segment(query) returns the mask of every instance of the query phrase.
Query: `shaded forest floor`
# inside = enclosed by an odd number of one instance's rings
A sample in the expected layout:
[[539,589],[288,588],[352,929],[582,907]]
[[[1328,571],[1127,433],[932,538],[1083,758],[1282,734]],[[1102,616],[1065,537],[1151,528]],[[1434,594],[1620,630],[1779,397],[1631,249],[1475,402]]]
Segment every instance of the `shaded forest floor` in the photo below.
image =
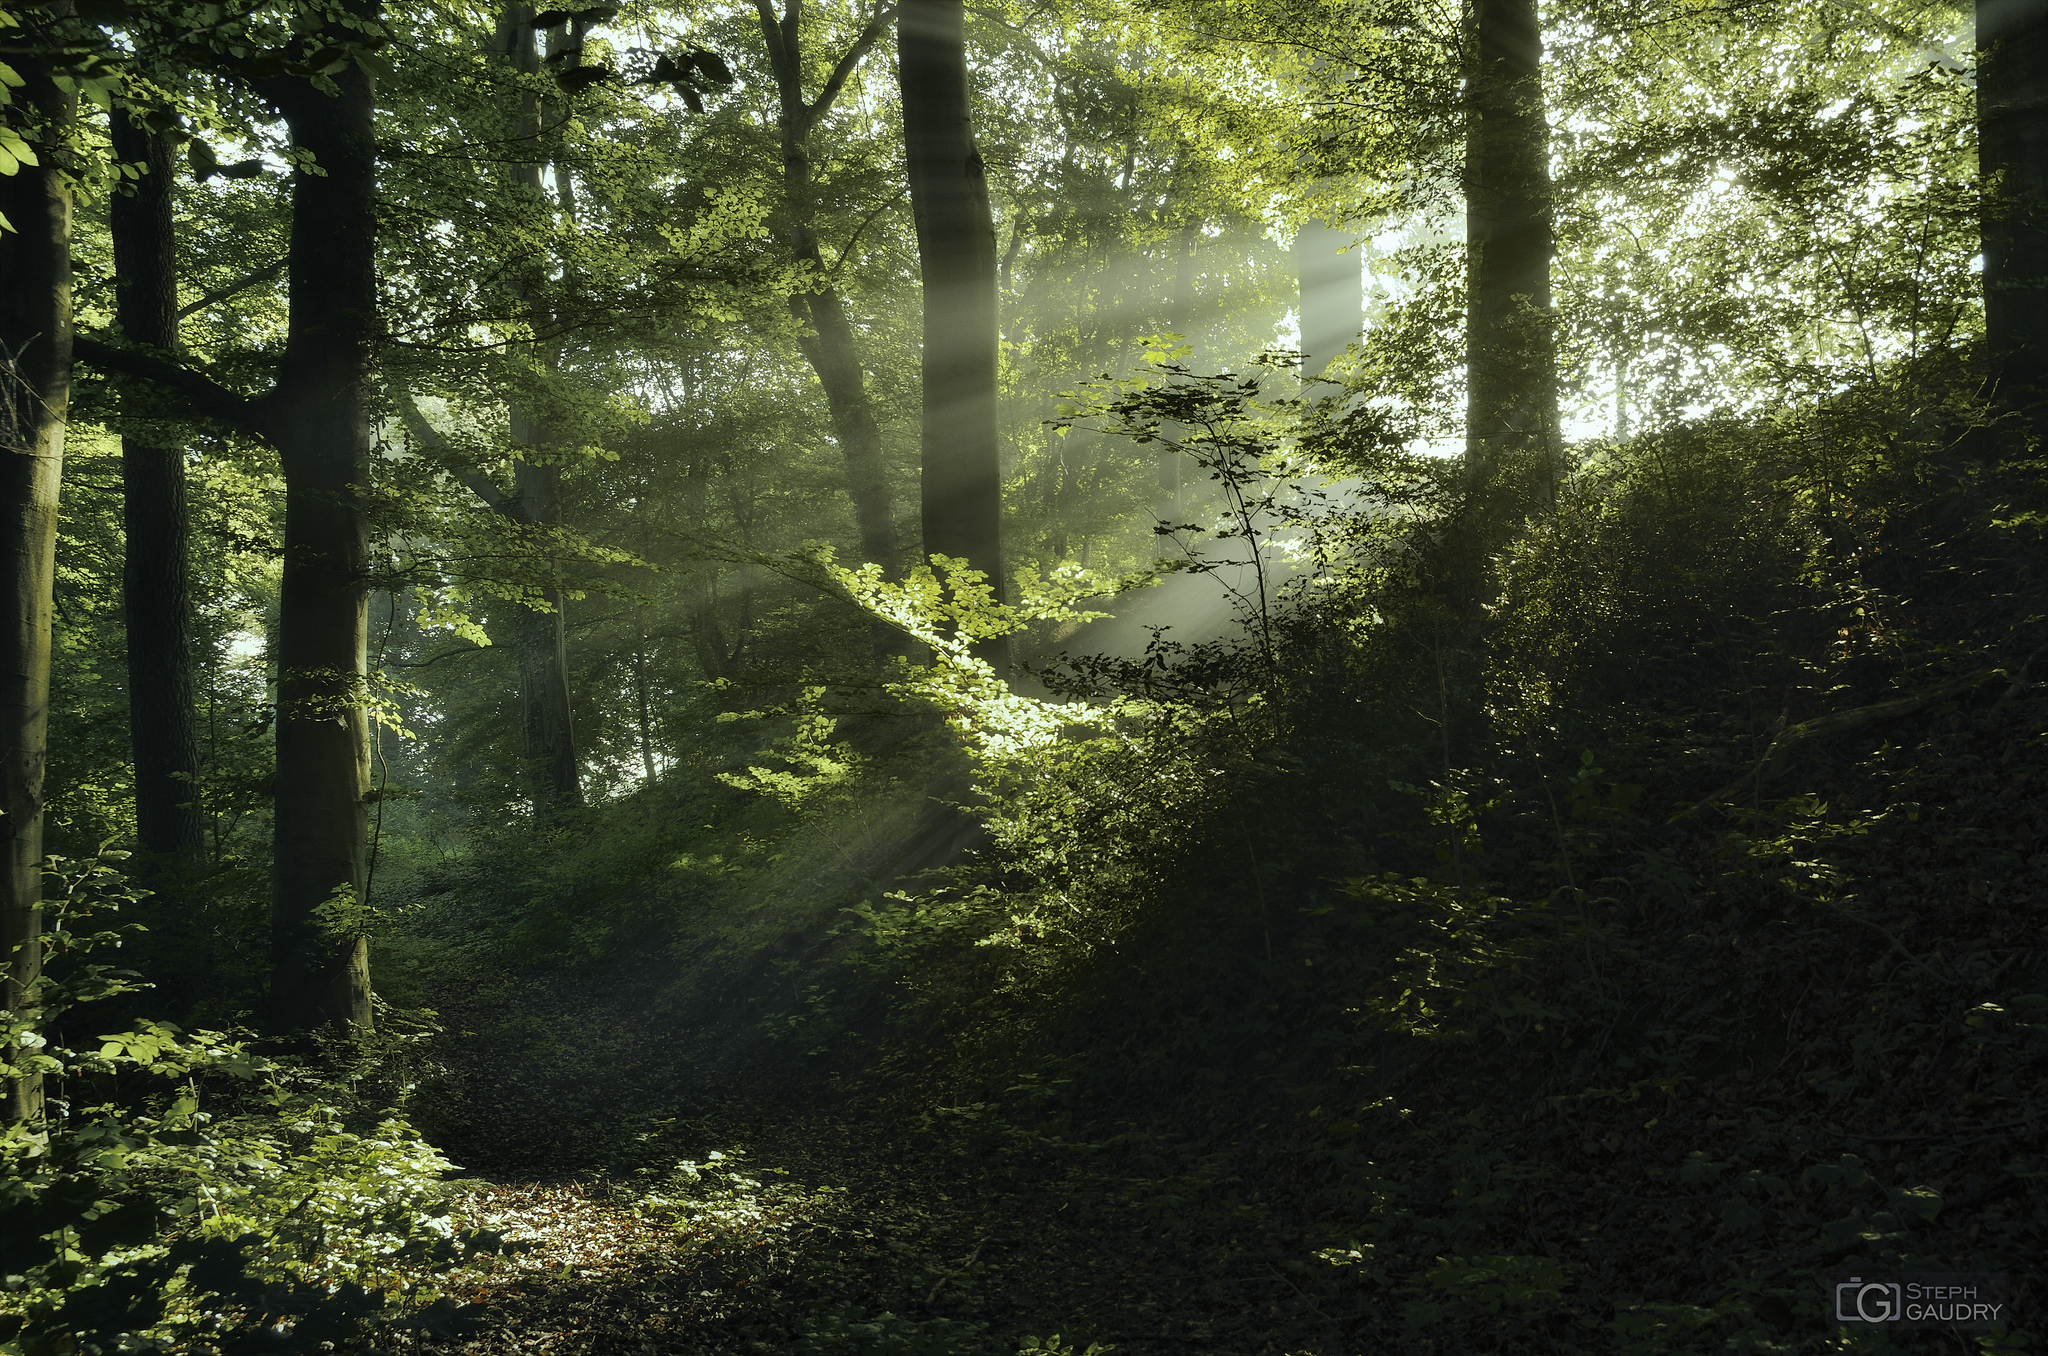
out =
[[[587,1084],[618,1070],[606,1107],[638,1109],[636,1143],[577,1181],[520,1182],[549,1144],[512,1142],[513,1121],[573,1144],[584,1109],[550,1112],[543,1085],[472,1086],[471,1124],[500,1126],[477,1141],[464,1211],[535,1245],[472,1285],[482,1324],[447,1352],[1012,1356],[1032,1337],[1137,1356],[1352,1356],[1361,1352],[1834,1350],[1823,1317],[1824,1277],[1834,1269],[2009,1272],[2019,1325],[1975,1350],[2021,1350],[2048,1244],[2048,1107],[2041,1096],[2048,1051],[2048,700],[2000,675],[1909,717],[1807,748],[1751,798],[1658,829],[1661,878],[1685,883],[1673,896],[1611,876],[1605,898],[1578,912],[1369,881],[1293,901],[1305,920],[1261,959],[1263,983],[1158,1020],[1185,1023],[1183,1052],[1164,1056],[1136,1019],[1162,997],[1201,988],[1142,948],[1102,973],[1077,1046],[1093,1063],[1092,1084],[1052,1096],[1031,1079],[952,1102],[904,1083],[831,1080],[750,1104],[727,1093],[671,1099],[632,1079],[660,1065],[658,1033],[636,1054],[568,1060]],[[1958,1333],[1902,1333],[1868,1350],[1957,1350]],[[1401,957],[1410,942],[1431,949],[1427,975]],[[581,1026],[616,1033],[622,1009]]]
[[488,1306],[480,1329],[440,1349],[467,1352],[631,1353],[900,1352],[910,1356],[1015,1352],[1032,1337],[1083,1350],[1093,1341],[1126,1353],[1305,1351],[1334,1336],[1312,1297],[1281,1271],[1298,1257],[1252,1224],[1210,1251],[1203,1266],[1109,1164],[989,1162],[913,1147],[878,1126],[824,1116],[796,1116],[760,1129],[745,1157],[706,1165],[685,1196],[676,1183],[477,1184],[458,1215],[529,1243],[460,1298]]

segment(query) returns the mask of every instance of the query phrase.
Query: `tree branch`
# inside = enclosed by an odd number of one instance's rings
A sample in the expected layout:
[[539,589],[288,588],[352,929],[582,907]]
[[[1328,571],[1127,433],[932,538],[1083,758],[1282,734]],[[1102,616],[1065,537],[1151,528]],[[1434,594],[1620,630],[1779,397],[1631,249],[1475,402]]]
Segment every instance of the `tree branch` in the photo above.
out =
[[867,23],[853,45],[837,63],[817,99],[808,106],[807,111],[813,120],[820,118],[827,112],[848,79],[897,14],[897,5],[890,4],[880,7]]
[[267,437],[265,414],[267,397],[249,398],[222,385],[203,373],[140,347],[121,347],[81,334],[74,339],[74,357],[101,369],[143,379],[182,395],[196,413]]
[[[793,68],[790,56],[783,43],[780,27],[770,0],[755,0],[755,5],[770,60],[771,68],[779,87],[786,88],[799,77]],[[796,102],[801,102],[800,93]]]
[[490,647],[480,646],[471,646],[470,648],[450,650],[416,662],[404,662],[396,661],[385,664],[386,668],[423,668],[450,658],[468,654],[485,652]]
[[[393,394],[402,420],[413,437],[442,455],[449,455],[451,451],[442,435],[425,419],[408,391],[395,390]],[[468,468],[458,468],[453,472],[461,482],[495,511],[509,514],[511,501],[487,476]]]
[[1756,784],[1764,775],[1777,769],[1794,746],[1812,740],[1852,731],[1910,715],[1944,699],[1967,692],[1993,676],[2005,676],[2003,670],[1991,669],[1959,678],[1920,693],[1826,715],[1786,728],[1775,737],[1763,756],[1747,773],[1695,804],[1671,816],[1672,824],[1709,806],[1723,801]]
[[289,255],[284,255],[270,264],[252,272],[232,283],[205,295],[198,300],[177,310],[177,318],[181,320],[204,310],[213,305],[230,298],[250,288],[272,280],[284,271],[289,262]]

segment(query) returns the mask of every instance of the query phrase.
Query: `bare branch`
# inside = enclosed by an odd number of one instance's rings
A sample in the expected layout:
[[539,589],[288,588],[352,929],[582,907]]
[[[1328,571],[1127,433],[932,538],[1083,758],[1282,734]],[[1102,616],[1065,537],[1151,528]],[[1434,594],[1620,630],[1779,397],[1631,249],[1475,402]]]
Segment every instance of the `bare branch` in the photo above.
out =
[[177,318],[181,320],[228,299],[250,288],[272,280],[284,271],[290,261],[288,254],[226,286],[209,293],[178,311]]
[[224,386],[202,372],[159,355],[156,351],[139,347],[119,346],[82,334],[74,340],[74,357],[103,370],[144,379],[181,395],[196,413],[267,437],[267,397],[252,399]]
[[845,83],[897,14],[897,5],[890,4],[880,7],[868,21],[858,38],[836,65],[817,99],[808,106],[807,111],[813,120],[823,116],[837,98]]
[[[394,402],[409,433],[420,442],[438,453],[447,455],[451,452],[445,439],[424,416],[407,390],[393,390]],[[458,468],[453,472],[461,482],[496,512],[510,513],[512,501],[489,478],[472,469]]]
[[770,0],[754,0],[773,72],[779,87],[787,88],[800,77],[793,67],[790,54],[784,46],[778,20]]

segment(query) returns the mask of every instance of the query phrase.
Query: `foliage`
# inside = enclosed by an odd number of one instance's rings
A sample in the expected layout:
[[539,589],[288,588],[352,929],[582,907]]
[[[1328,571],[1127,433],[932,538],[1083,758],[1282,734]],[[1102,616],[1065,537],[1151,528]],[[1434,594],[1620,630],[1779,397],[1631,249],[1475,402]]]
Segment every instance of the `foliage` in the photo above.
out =
[[448,1162],[395,1116],[366,1131],[349,1128],[317,1078],[252,1051],[246,1039],[145,1020],[81,1050],[59,1043],[85,1005],[132,989],[132,977],[89,958],[93,950],[119,940],[119,931],[79,932],[77,926],[136,897],[104,857],[57,878],[64,887],[49,935],[51,970],[32,995],[34,1017],[8,1013],[9,1044],[43,1072],[58,1109],[46,1125],[10,1124],[0,1142],[0,1220],[5,1224],[7,1293],[0,1307],[8,1352],[36,1356],[110,1343],[127,1350],[181,1349],[196,1341],[309,1351],[376,1325],[386,1330],[452,1331],[462,1312],[433,1279],[501,1242],[451,1225],[438,1184]]

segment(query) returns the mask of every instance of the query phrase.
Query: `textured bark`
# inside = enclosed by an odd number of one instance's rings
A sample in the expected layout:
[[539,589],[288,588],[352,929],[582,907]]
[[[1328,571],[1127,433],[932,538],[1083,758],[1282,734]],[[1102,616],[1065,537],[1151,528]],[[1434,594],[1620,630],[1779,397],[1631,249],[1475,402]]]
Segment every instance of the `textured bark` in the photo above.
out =
[[[539,821],[584,804],[567,669],[565,597],[552,582],[541,590],[543,607],[523,610],[516,623],[522,742],[528,796]],[[559,528],[562,519],[559,468],[520,458],[514,462],[515,492],[494,505],[512,517],[548,529]],[[545,111],[538,96],[522,92],[512,113],[517,138],[530,148],[531,158],[509,166],[509,178],[547,208],[542,137]],[[501,51],[513,69],[530,74],[542,69],[531,5],[515,0],[501,14],[498,36]],[[550,439],[544,426],[516,410],[510,422],[514,442],[539,453]],[[581,40],[565,25],[551,31],[550,48],[572,66]],[[536,309],[542,297],[543,279],[514,277],[512,292],[527,307]],[[566,172],[558,173],[558,201],[565,212],[574,206]]]
[[803,85],[804,63],[800,40],[801,0],[790,0],[786,14],[778,20],[768,0],[756,0],[758,17],[778,90],[778,125],[783,161],[785,227],[794,259],[808,267],[816,282],[811,290],[792,294],[789,304],[798,329],[798,344],[824,390],[835,438],[841,450],[863,558],[880,565],[888,578],[900,577],[903,551],[895,522],[894,496],[857,340],[843,299],[831,285],[815,232],[810,134],[880,33],[888,11],[879,12],[836,66],[816,100],[805,101]]
[[1468,386],[1467,469],[1477,483],[1498,484],[1503,474],[1554,478],[1559,468],[1558,397],[1550,269],[1555,250],[1542,74],[1542,43],[1535,0],[1473,0],[1473,64],[1468,84],[1468,122],[1464,187],[1467,207],[1468,291]]
[[[998,403],[998,256],[984,166],[973,139],[962,0],[904,0],[899,19],[899,76],[909,178],[923,286],[923,427],[922,500],[924,553],[962,559],[985,575],[999,602],[1005,600]],[[1007,638],[982,643],[977,652],[1000,668],[1010,662]]]
[[277,388],[267,399],[267,429],[280,454],[287,491],[278,642],[277,768],[272,914],[271,1026],[281,1033],[344,1021],[366,1030],[372,1024],[366,940],[359,922],[322,915],[329,900],[361,901],[365,893],[369,750],[366,710],[367,528],[359,489],[367,482],[372,430],[365,397],[377,329],[374,113],[372,81],[358,64],[331,77],[338,93],[325,95],[299,79],[260,82],[259,89],[286,117],[296,148],[312,152],[320,173],[294,173],[288,336]]
[[[138,839],[145,852],[197,862],[204,856],[204,825],[198,804],[199,759],[192,650],[186,481],[183,450],[133,436],[123,437],[124,543],[123,595]],[[174,162],[169,141],[117,111],[110,119],[114,153],[122,162],[147,166],[131,194],[115,194],[109,201],[119,323],[127,339],[168,353],[178,346],[178,316],[173,213]]]
[[[327,77],[331,93],[296,75],[251,79],[255,92],[281,115],[307,166],[293,173],[287,336],[275,386],[252,400],[163,354],[80,339],[77,354],[102,369],[141,378],[184,397],[195,412],[261,436],[277,449],[285,483],[285,536],[280,578],[271,932],[272,968],[267,1025],[281,1035],[339,1022],[365,1029],[372,1023],[367,941],[358,909],[367,887],[369,747],[367,736],[367,525],[360,493],[368,478],[372,425],[367,410],[367,382],[379,333],[376,305],[376,159],[373,80],[353,61]],[[377,20],[376,0],[357,0],[350,9],[361,20]]]
[[[541,591],[549,611],[526,609],[520,618],[518,650],[524,753],[536,815],[543,819],[584,804],[567,675],[565,599],[561,590],[551,585]],[[552,528],[560,525],[561,513],[558,469],[516,462],[514,503],[518,515],[528,522]]]
[[[0,470],[0,645],[0,835],[5,839],[5,861],[0,863],[0,954],[6,964],[3,1004],[19,1018],[33,1018],[34,987],[41,972],[42,830],[57,511],[72,358],[71,273],[71,195],[63,146],[75,114],[75,100],[57,88],[41,60],[17,58],[12,61],[24,83],[13,96],[35,119],[28,135],[41,162],[0,179],[0,207],[15,229],[0,236]],[[33,1073],[6,1083],[6,1120],[39,1123],[44,1105],[42,1078]]]
[[2037,437],[2048,437],[2048,0],[1976,0],[1979,59],[1977,86],[1980,175],[1985,186],[1982,243],[1987,346],[2000,407],[2019,412]]

